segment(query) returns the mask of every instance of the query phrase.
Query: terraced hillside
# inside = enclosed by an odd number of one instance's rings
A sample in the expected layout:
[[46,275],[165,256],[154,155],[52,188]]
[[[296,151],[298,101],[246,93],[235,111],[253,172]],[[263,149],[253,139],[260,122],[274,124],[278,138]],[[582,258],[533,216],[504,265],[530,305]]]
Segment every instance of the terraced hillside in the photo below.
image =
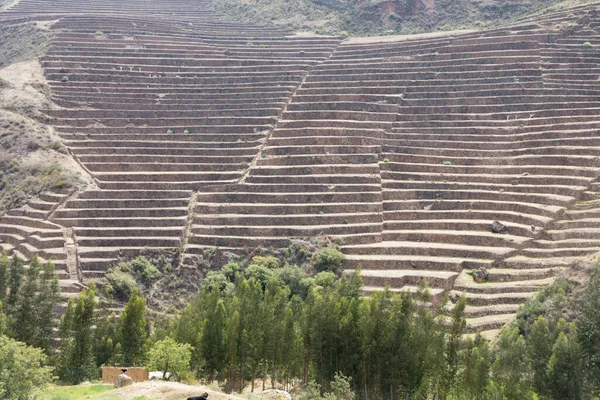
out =
[[[467,293],[469,329],[492,333],[512,317],[519,305],[577,258],[600,250],[599,173],[600,22],[594,4],[491,31],[413,39],[349,39],[294,35],[282,30],[237,24],[213,13],[203,0],[100,2],[22,0],[0,15],[0,23],[52,21],[53,41],[42,63],[58,109],[45,112],[74,157],[93,178],[96,185],[80,192],[51,194],[0,220],[0,238],[5,249],[30,257],[36,252],[59,263],[66,286],[99,277],[120,257],[134,255],[145,249],[176,251],[186,261],[214,246],[231,249],[260,246],[286,247],[292,239],[326,236],[343,244],[347,271],[361,267],[367,293],[389,286],[394,290],[412,290],[426,278],[434,295]],[[482,267],[489,269],[489,283],[475,283],[467,272]]]

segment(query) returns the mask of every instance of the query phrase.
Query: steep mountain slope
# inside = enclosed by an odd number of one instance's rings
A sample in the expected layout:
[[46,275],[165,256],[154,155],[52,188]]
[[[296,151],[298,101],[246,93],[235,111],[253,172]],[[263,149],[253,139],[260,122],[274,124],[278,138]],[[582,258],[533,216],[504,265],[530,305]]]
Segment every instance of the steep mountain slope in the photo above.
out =
[[[494,29],[434,36],[349,39],[337,36],[294,35],[284,29],[232,22],[216,12],[207,0],[99,2],[23,0],[0,15],[0,23],[19,21],[52,21],[53,38],[41,61],[54,103],[43,111],[72,156],[95,183],[83,191],[54,193],[0,220],[0,236],[4,248],[30,257],[37,252],[62,264],[62,279],[87,281],[101,277],[112,264],[145,251],[168,252],[193,269],[199,259],[218,246],[229,252],[256,246],[283,248],[296,239],[323,237],[337,242],[348,256],[345,267],[348,272],[361,267],[367,293],[389,286],[396,291],[412,291],[426,279],[435,299],[467,293],[469,329],[493,332],[513,317],[517,307],[576,259],[600,249],[600,226],[597,211],[600,146],[598,128],[600,18],[595,4],[546,14]],[[481,275],[487,283],[476,283],[470,274]]]
[[352,35],[406,34],[479,27],[493,27],[500,23],[538,11],[559,2],[561,0],[528,0],[524,1],[486,0],[309,0],[300,0],[292,2],[281,0],[213,0],[212,5],[222,13],[249,23],[272,24],[296,30],[310,30],[319,33],[336,34],[342,32]]

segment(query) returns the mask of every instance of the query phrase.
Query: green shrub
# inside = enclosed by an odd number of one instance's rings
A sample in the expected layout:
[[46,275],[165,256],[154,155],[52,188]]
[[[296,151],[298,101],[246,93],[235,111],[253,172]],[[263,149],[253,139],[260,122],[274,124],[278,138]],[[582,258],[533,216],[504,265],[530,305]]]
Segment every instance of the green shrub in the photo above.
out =
[[564,279],[558,279],[552,284],[545,287],[532,298],[529,299],[519,310],[514,323],[521,333],[526,337],[528,336],[532,326],[539,316],[544,316],[552,327],[561,318],[565,317],[564,310],[574,308],[567,305],[569,296],[575,288],[575,284]]
[[261,283],[264,290],[268,282],[275,278],[275,274],[273,270],[266,267],[262,265],[255,264],[251,264],[244,272],[247,279],[253,279]]
[[290,295],[297,295],[303,298],[306,296],[307,292],[305,285],[303,284],[303,280],[306,279],[306,276],[302,269],[295,265],[287,265],[283,267],[275,270],[275,278],[283,284],[290,288]]
[[335,372],[334,379],[329,385],[332,391],[321,395],[322,387],[313,381],[310,382],[305,390],[300,394],[299,399],[302,400],[352,400],[355,398],[355,394],[351,388],[351,378],[345,376],[339,372]]
[[275,269],[280,267],[280,263],[278,259],[276,257],[272,256],[256,256],[252,258],[251,266],[252,265],[258,265],[263,266],[270,269]]
[[300,265],[304,264],[312,258],[312,251],[306,243],[300,242],[291,242],[293,243],[282,251],[285,260],[284,264],[286,263]]
[[145,257],[141,256],[134,259],[134,260],[129,263],[129,267],[133,273],[141,278],[141,280],[147,283],[157,279],[161,276],[161,273],[157,267],[149,260]]
[[322,271],[317,274],[314,279],[316,284],[323,287],[331,287],[335,284],[336,277],[335,273],[328,271]]
[[209,271],[206,275],[203,282],[203,286],[208,288],[214,290],[224,291],[231,283],[223,273],[216,271]]
[[338,272],[342,265],[342,263],[345,258],[344,254],[337,250],[333,248],[323,248],[316,253],[314,258],[313,265],[317,271],[321,271]]
[[229,261],[226,265],[222,267],[220,272],[230,281],[233,282],[235,279],[236,275],[242,271],[242,270],[241,266],[237,263]]
[[49,150],[52,150],[58,152],[64,152],[64,149],[63,145],[59,142],[57,141],[55,141],[50,143],[45,147]]
[[128,300],[132,293],[137,288],[137,284],[134,278],[128,273],[116,268],[110,268],[105,276],[106,287],[106,291],[118,299],[124,301]]

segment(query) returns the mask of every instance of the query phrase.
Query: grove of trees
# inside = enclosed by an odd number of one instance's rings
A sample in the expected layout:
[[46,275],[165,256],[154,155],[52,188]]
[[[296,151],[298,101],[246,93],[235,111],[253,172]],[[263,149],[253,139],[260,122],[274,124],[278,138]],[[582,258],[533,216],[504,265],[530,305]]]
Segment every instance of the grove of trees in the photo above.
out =
[[[339,254],[330,248],[322,257],[314,257],[314,273],[293,265],[282,265],[275,256],[255,257],[246,264],[230,263],[208,274],[200,291],[184,309],[174,315],[156,315],[146,308],[145,298],[135,288],[118,318],[111,310],[111,304],[93,284],[68,302],[59,324],[55,306],[61,302],[57,278],[52,264],[42,265],[35,259],[27,265],[17,258],[0,258],[0,398],[23,399],[34,389],[55,379],[73,384],[97,378],[102,365],[144,366],[164,372],[164,378],[218,381],[226,391],[256,390],[275,387],[286,389],[303,387],[302,400],[326,398],[330,400],[371,399],[593,399],[600,389],[600,270],[596,269],[581,297],[580,312],[572,318],[562,313],[574,285],[560,281],[544,290],[521,310],[516,322],[506,327],[493,345],[478,335],[466,335],[465,297],[433,303],[425,282],[415,294],[393,293],[388,290],[364,297],[359,272],[349,275],[339,274]],[[48,332],[59,331],[59,352]]]

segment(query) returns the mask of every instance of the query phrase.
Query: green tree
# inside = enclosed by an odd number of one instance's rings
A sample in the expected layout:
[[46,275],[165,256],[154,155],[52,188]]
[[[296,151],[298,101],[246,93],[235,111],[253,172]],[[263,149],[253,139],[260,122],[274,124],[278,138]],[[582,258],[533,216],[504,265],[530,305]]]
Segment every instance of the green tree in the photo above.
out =
[[191,346],[188,344],[181,344],[176,342],[171,338],[167,337],[166,339],[157,342],[150,350],[148,354],[148,359],[147,366],[153,370],[163,371],[163,379],[170,380],[171,376],[181,377],[183,373],[189,371],[191,356]]
[[21,285],[25,272],[23,260],[18,257],[19,256],[14,255],[11,260],[10,265],[9,295],[6,302],[9,309],[13,308],[17,301],[17,294]]
[[[445,333],[443,327],[446,319],[444,315],[440,315],[439,308],[429,308],[425,305],[432,300],[426,280],[420,283],[416,298],[417,302],[414,310],[407,321],[410,327],[406,338],[409,351],[404,353],[406,357],[406,365],[403,369],[407,372],[403,380],[403,393],[406,397],[413,395],[417,398],[423,398],[439,396],[440,386],[444,373],[445,363],[439,361],[445,351]],[[409,302],[413,303],[412,297]]]
[[251,385],[251,392],[254,388],[255,380],[259,374],[262,361],[262,347],[264,339],[264,323],[260,311],[263,300],[263,287],[261,282],[252,278],[250,281],[241,281],[237,294],[240,300],[240,318],[241,340],[238,344],[240,360],[240,392],[242,392],[244,379],[249,378]]
[[118,353],[117,355],[119,334],[119,321],[114,312],[107,316],[108,312],[103,315],[98,315],[97,324],[94,334],[94,354],[96,366],[99,366],[115,364],[120,362]]
[[2,302],[0,300],[0,336],[4,335],[6,333],[8,324],[7,319],[7,317],[4,312],[4,307]]
[[282,324],[282,329],[276,356],[278,361],[276,362],[274,378],[285,384],[289,384],[293,378],[300,378],[302,374],[303,346],[301,331],[300,311],[295,312],[295,307],[300,301],[298,297],[294,297],[287,304],[284,312]]
[[41,265],[37,256],[34,256],[25,274],[24,278],[20,283],[17,291],[15,295],[15,301],[12,314],[13,319],[12,330],[14,338],[27,344],[33,346],[37,345],[36,340],[36,334],[38,321],[37,312],[38,301],[37,296],[40,290],[39,285],[39,277],[41,270]]
[[567,335],[561,331],[552,350],[552,355],[548,363],[547,371],[550,393],[554,399],[569,400],[578,400],[582,398],[582,366],[581,347],[573,333]]
[[60,299],[60,288],[54,265],[50,261],[42,266],[36,255],[32,260],[16,295],[16,301],[12,314],[12,331],[16,339],[32,346],[44,349],[49,356],[53,351],[53,338],[56,325],[56,314],[54,310]]
[[9,271],[9,267],[10,263],[6,254],[3,250],[0,256],[0,301],[5,301],[10,281]]
[[597,390],[600,385],[600,313],[597,311],[600,310],[600,267],[596,267],[591,274],[589,282],[583,297],[580,315],[577,320],[577,328],[578,340],[581,345],[583,359],[584,369],[589,385]]
[[552,349],[554,338],[550,332],[547,321],[543,316],[539,316],[532,326],[528,339],[528,345],[527,354],[530,361],[533,372],[533,383],[536,393],[543,394],[547,393],[547,385],[548,381],[546,372],[548,363],[552,354]]
[[489,383],[490,365],[490,352],[488,342],[479,334],[473,339],[468,338],[463,355],[462,367],[459,371],[459,377],[457,386],[455,386],[457,395],[455,397],[459,399],[463,398],[477,400],[483,399],[484,392]]
[[26,400],[35,389],[42,388],[53,380],[52,371],[52,367],[47,366],[47,358],[41,349],[33,348],[21,342],[9,338],[5,336],[0,336],[0,398],[8,400]]
[[225,305],[223,300],[219,298],[219,292],[214,291],[211,295],[213,301],[214,307],[208,310],[206,320],[202,334],[201,347],[202,345],[202,354],[205,360],[205,370],[211,380],[217,375],[223,372],[226,362],[225,353],[226,355],[226,341],[227,317]]
[[122,362],[124,366],[138,366],[142,365],[144,357],[144,346],[147,338],[146,303],[145,299],[139,295],[136,288],[124,309],[121,318],[120,341],[122,356]]
[[466,327],[466,321],[464,313],[467,303],[467,298],[462,294],[451,311],[451,325],[447,336],[444,355],[445,355],[446,367],[444,374],[441,390],[442,398],[446,397],[450,390],[455,384],[455,380],[458,372],[460,360],[460,350],[463,344],[463,337]]
[[53,350],[53,342],[54,332],[57,327],[56,321],[58,317],[55,311],[56,305],[60,303],[61,299],[61,293],[58,275],[56,273],[55,265],[49,261],[43,265],[40,279],[39,290],[37,294],[37,316],[37,323],[36,336],[34,345],[43,348],[49,355]]
[[227,352],[226,356],[227,362],[227,377],[228,381],[234,383],[238,377],[238,364],[241,360],[239,348],[242,337],[242,333],[240,329],[241,319],[239,308],[239,300],[235,296],[230,303],[230,311],[231,317],[228,325],[227,344]]
[[77,300],[77,304],[74,306],[74,301],[70,299],[66,311],[61,320],[61,348],[58,365],[58,369],[60,377],[63,381],[74,384],[77,384],[83,381],[93,379],[97,373],[93,345],[94,347],[93,329],[95,322],[95,310],[97,305],[96,298],[96,289],[93,282],[90,287],[81,292]]
[[529,366],[526,359],[526,346],[524,338],[520,334],[518,328],[506,328],[502,331],[494,352],[494,361],[492,365],[493,378],[500,388],[505,398],[513,400],[527,399],[531,398],[530,384],[528,376]]

